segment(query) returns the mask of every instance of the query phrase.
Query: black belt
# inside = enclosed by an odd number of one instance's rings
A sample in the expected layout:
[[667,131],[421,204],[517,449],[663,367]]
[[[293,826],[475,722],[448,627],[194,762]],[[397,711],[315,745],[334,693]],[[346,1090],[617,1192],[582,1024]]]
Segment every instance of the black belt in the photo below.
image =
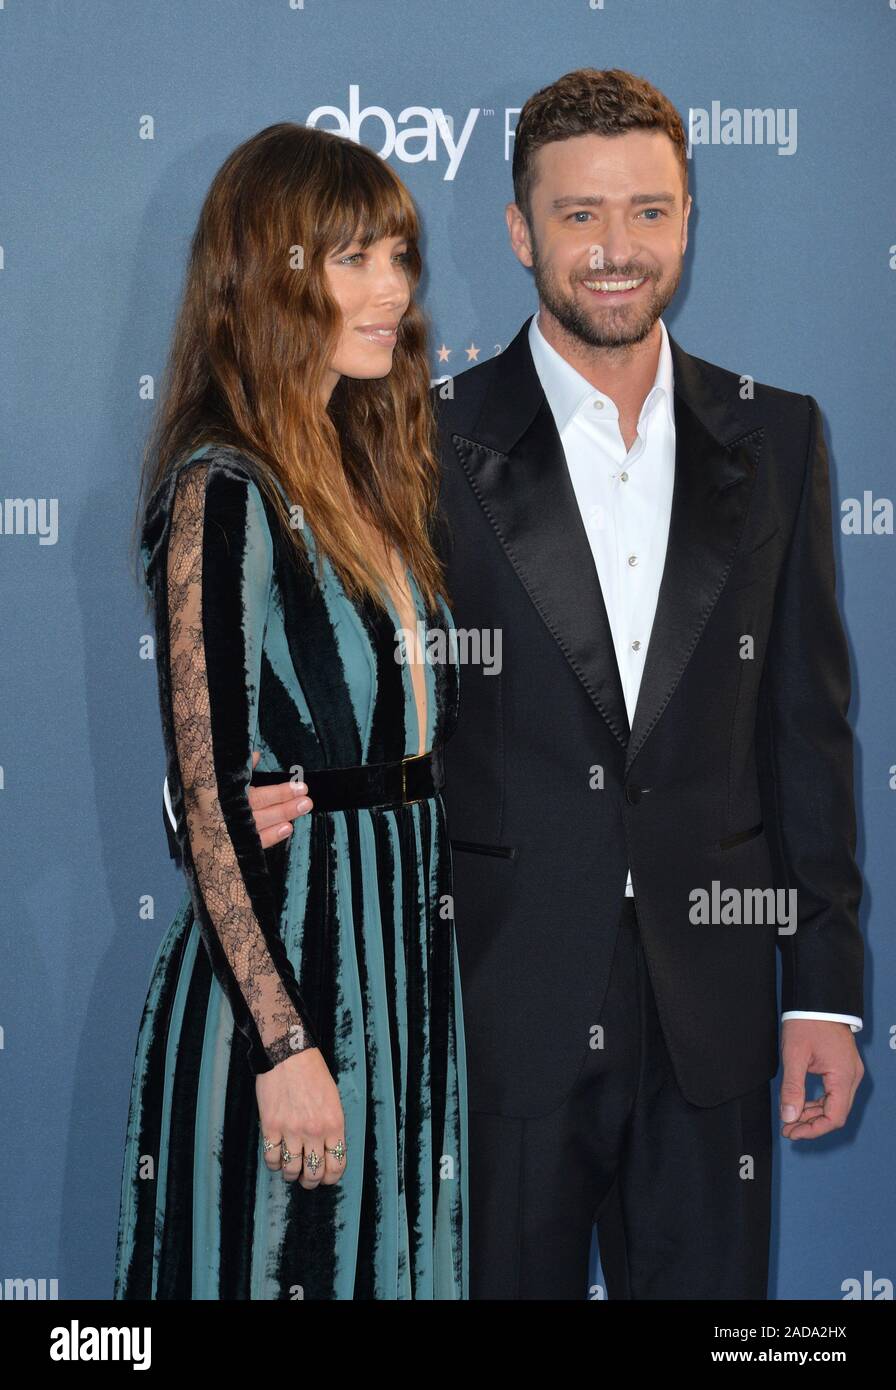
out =
[[[394,805],[406,805],[435,796],[444,784],[444,763],[441,744],[427,752],[384,763],[303,771],[302,779],[307,785],[313,810],[328,811]],[[291,780],[290,770],[275,769],[253,772],[250,785],[268,785]]]

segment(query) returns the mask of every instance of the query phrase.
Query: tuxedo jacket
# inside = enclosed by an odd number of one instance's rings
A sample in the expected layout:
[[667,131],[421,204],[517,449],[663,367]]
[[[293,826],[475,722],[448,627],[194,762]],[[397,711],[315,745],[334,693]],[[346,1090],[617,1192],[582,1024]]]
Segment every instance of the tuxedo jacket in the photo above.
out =
[[[862,879],[857,867],[848,649],[836,602],[828,458],[815,399],[757,383],[746,400],[739,375],[688,354],[670,337],[674,368],[675,478],[666,559],[634,717],[629,725],[605,603],[558,433],[532,360],[526,322],[507,349],[433,390],[440,430],[441,482],[437,536],[461,652],[459,718],[444,758],[471,1109],[509,1116],[540,1116],[560,1105],[595,1045],[629,867],[646,963],[676,1080],[688,1102],[709,1107],[760,1086],[779,1068],[776,954],[782,961],[782,1008],[862,1015],[863,944],[857,921]],[[784,889],[775,902],[797,905],[794,923],[694,922],[695,889],[720,902],[726,890]],[[500,633],[500,669],[464,657],[464,634]]]

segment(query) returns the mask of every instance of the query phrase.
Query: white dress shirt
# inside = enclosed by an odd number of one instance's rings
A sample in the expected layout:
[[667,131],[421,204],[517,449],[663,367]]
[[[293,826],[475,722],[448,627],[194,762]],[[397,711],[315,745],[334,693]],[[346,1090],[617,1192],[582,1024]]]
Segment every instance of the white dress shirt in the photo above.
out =
[[[635,441],[627,451],[619,426],[619,412],[613,400],[594,387],[544,339],[535,314],[530,322],[529,339],[534,365],[556,424],[604,598],[631,729],[656,609],[666,554],[675,472],[675,431],[672,358],[666,326],[660,318],[661,344],[655,380],[641,408]],[[856,1033],[863,1021],[853,1016],[789,1010],[781,1018],[805,1017],[847,1022]],[[624,893],[634,896],[630,871]]]

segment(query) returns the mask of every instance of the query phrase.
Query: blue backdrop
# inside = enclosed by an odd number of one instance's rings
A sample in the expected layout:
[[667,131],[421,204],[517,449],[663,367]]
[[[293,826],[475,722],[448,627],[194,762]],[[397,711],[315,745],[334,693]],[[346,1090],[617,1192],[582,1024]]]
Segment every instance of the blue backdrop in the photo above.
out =
[[[184,888],[168,857],[159,813],[163,760],[154,667],[142,648],[149,624],[127,562],[139,459],[152,408],[146,382],[159,383],[190,237],[210,178],[234,145],[283,118],[343,130],[386,155],[413,192],[426,223],[424,299],[449,360],[432,371],[456,373],[506,344],[535,305],[532,281],[510,252],[503,219],[517,110],[532,92],[577,66],[624,67],[649,78],[672,99],[692,132],[690,241],[682,287],[665,320],[685,349],[756,379],[818,398],[831,452],[839,583],[853,663],[863,929],[868,946],[866,1025],[859,1038],[867,1070],[848,1128],[817,1143],[777,1142],[771,1298],[842,1299],[846,1280],[896,1280],[892,1162],[896,1037],[891,900],[895,891],[894,538],[890,527],[844,530],[841,505],[890,499],[896,414],[892,389],[896,211],[892,112],[896,0],[487,0],[174,0],[147,5],[131,0],[0,0],[2,463],[3,686],[0,761],[3,862],[0,1278],[53,1279],[60,1297],[109,1298],[132,1054],[153,956]],[[748,141],[753,109],[768,113]]]

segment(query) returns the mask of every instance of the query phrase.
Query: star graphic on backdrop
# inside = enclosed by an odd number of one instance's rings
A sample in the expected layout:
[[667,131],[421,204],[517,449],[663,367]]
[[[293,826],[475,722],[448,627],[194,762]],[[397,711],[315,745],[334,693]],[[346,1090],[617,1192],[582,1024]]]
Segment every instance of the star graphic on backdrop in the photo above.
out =
[[480,349],[472,342],[470,347],[466,349],[468,360],[476,362]]
[[452,350],[448,348],[443,343],[437,353],[438,358],[442,362],[446,362]]

